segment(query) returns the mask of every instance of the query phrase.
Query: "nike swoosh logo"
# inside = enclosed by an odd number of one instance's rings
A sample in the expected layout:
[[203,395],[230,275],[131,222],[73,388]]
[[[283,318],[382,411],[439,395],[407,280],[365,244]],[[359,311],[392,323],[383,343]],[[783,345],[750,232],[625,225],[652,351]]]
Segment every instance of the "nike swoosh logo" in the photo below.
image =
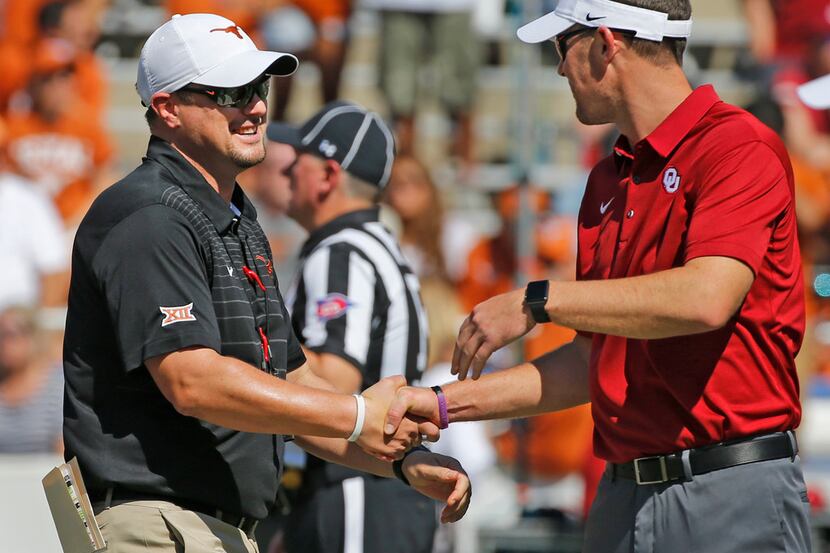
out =
[[592,17],[589,12],[589,14],[586,15],[586,20],[589,22],[595,21],[597,20],[606,18],[608,16],[602,16]]
[[604,215],[613,201],[614,200],[613,196],[607,203],[601,203],[600,206],[600,211],[601,215]]

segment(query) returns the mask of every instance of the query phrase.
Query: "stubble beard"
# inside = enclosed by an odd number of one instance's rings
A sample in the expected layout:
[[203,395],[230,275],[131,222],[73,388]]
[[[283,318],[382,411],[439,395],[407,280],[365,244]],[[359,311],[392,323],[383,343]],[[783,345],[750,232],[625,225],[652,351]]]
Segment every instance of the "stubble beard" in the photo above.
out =
[[233,145],[229,148],[229,159],[240,169],[247,169],[257,165],[263,161],[266,157],[265,142],[265,137],[264,135],[258,151],[253,148],[240,148]]
[[589,99],[584,96],[580,99],[574,94],[576,105],[576,116],[579,121],[586,125],[600,125],[614,122],[614,111],[611,98],[602,94],[593,94]]
[[576,116],[581,123],[587,125],[600,125],[612,122],[611,116],[606,111],[608,110],[590,110],[586,109],[581,104],[577,103]]

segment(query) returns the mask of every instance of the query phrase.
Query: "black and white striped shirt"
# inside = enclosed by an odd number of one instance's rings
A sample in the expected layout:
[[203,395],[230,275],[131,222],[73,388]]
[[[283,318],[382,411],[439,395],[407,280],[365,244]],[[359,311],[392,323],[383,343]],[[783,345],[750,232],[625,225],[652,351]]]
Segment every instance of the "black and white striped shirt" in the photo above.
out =
[[394,237],[378,219],[378,208],[352,212],[337,218],[313,232],[301,250],[299,274],[286,298],[295,332],[306,348],[317,353],[335,354],[347,360],[362,372],[364,389],[385,377],[400,374],[404,375],[410,384],[416,383],[426,367],[427,353],[427,322],[420,296],[418,279],[408,266]]

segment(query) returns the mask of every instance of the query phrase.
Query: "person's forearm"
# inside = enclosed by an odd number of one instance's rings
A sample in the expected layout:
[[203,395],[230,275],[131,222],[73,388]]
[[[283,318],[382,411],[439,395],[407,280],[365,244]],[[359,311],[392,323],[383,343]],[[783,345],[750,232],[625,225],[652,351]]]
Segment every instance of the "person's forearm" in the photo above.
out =
[[[356,404],[354,397],[313,388],[278,379],[239,360],[221,355],[206,349],[187,361],[188,367],[158,372],[160,388],[181,413],[215,424],[242,431],[275,434],[309,434],[343,438],[349,436],[355,426]],[[174,351],[169,357],[187,354]],[[164,362],[176,362],[174,358]]]
[[393,477],[392,464],[378,459],[365,453],[362,449],[342,439],[311,436],[296,436],[296,443],[305,450],[320,458],[330,462],[347,466],[351,468],[383,477]]
[[703,263],[696,259],[682,267],[640,276],[620,279],[568,282],[551,281],[546,309],[553,323],[579,330],[640,339],[655,339],[706,332],[719,328],[728,322],[740,305],[752,282],[752,271],[738,261],[724,258],[707,258]]
[[325,387],[308,382],[302,384],[344,393],[355,393],[360,391],[362,380],[362,375],[359,369],[338,355],[326,353],[319,354],[304,348],[310,372],[317,376],[318,380],[325,383]]
[[447,400],[449,422],[525,417],[581,405],[589,401],[588,370],[589,341],[585,338],[578,337],[572,342],[547,353],[531,362],[486,375],[475,381],[471,380],[458,381],[442,386]]

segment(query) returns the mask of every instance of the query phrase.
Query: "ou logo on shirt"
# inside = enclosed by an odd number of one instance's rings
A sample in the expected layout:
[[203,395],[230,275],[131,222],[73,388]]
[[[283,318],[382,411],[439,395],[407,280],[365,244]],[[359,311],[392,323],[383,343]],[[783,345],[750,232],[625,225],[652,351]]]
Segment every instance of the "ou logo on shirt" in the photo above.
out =
[[670,167],[664,172],[663,179],[663,186],[667,193],[675,193],[679,188],[681,181],[681,177],[677,171],[675,167]]

